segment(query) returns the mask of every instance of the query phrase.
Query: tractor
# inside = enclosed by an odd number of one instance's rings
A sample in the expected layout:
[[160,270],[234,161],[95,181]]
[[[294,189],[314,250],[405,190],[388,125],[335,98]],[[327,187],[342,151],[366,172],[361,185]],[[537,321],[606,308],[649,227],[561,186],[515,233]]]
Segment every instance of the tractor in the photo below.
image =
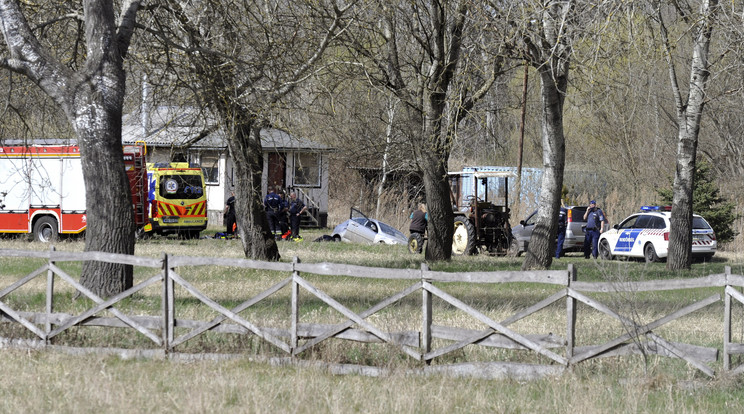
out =
[[508,171],[479,171],[473,167],[472,171],[464,171],[449,174],[452,206],[455,212],[452,251],[453,255],[467,255],[485,252],[496,255],[503,255],[512,254],[513,246],[513,238],[509,222],[510,212],[508,205],[508,179],[515,174]]

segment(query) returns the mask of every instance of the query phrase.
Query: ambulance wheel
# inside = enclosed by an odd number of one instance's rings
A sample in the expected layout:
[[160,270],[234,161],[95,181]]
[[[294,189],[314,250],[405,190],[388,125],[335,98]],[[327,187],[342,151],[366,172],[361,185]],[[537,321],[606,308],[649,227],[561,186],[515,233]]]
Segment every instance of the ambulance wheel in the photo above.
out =
[[452,254],[457,255],[469,255],[474,253],[475,249],[475,229],[472,223],[464,216],[456,216],[454,222],[454,229],[452,247]]
[[423,251],[424,240],[423,235],[419,233],[411,233],[408,239],[408,249],[409,253],[415,254],[419,254]]
[[606,239],[602,239],[598,247],[599,253],[600,258],[603,260],[612,260],[613,258],[609,244]]
[[34,240],[40,242],[44,243],[55,242],[58,240],[58,225],[56,219],[47,216],[39,218],[34,225],[33,230]]
[[652,243],[648,243],[644,248],[644,254],[645,260],[647,263],[658,262],[659,258],[656,253]]
[[198,230],[188,230],[179,233],[179,237],[188,240],[194,239],[198,239],[199,237],[200,231]]

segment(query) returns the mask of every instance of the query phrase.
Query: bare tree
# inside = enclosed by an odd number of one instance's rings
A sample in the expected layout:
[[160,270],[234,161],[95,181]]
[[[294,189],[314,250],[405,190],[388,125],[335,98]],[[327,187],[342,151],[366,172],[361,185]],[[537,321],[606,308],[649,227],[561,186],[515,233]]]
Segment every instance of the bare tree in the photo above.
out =
[[527,50],[527,55],[532,65],[536,67],[541,81],[543,164],[544,169],[540,192],[537,219],[522,268],[526,269],[539,268],[549,268],[552,261],[557,229],[557,221],[565,164],[565,139],[563,129],[563,109],[568,83],[569,64],[572,51],[571,37],[568,31],[574,23],[571,19],[574,7],[572,2],[552,1],[543,11],[540,19],[541,29],[535,37],[528,35],[523,37]]
[[401,102],[402,112],[419,129],[407,135],[413,150],[413,158],[422,173],[429,217],[428,240],[425,256],[428,260],[449,260],[452,254],[453,216],[448,178],[448,163],[458,125],[475,105],[488,91],[500,71],[502,60],[490,54],[484,63],[480,52],[484,46],[472,37],[478,26],[472,19],[472,3],[467,0],[449,1],[445,0],[381,1],[371,2],[367,20],[363,21],[346,39],[354,63],[361,64],[363,76],[375,86],[389,89]]
[[[692,261],[692,216],[694,176],[697,152],[698,139],[703,111],[707,99],[706,90],[710,71],[709,50],[718,7],[718,0],[702,0],[696,16],[690,3],[673,2],[674,10],[669,10],[664,2],[653,2],[656,20],[666,54],[670,81],[675,103],[677,123],[678,127],[677,140],[676,170],[673,187],[673,198],[667,266],[670,270],[690,269]],[[674,55],[675,46],[670,38],[665,16],[671,11],[678,12],[680,17],[690,25],[692,40],[692,58],[690,64],[690,76],[687,92],[683,91],[680,85]]]
[[[0,21],[8,53],[0,61],[0,66],[28,77],[52,99],[64,112],[76,135],[81,154],[87,201],[87,224],[85,250],[129,254],[134,254],[134,219],[128,180],[124,169],[121,136],[122,108],[125,89],[125,75],[123,63],[128,51],[140,2],[133,0],[121,1],[118,16],[112,1],[90,0],[68,4],[79,9],[54,11],[54,15],[35,14],[34,5],[21,6],[18,1],[0,0]],[[96,294],[106,297],[116,294],[132,286],[132,268],[128,266],[96,262],[85,262],[80,282]],[[72,65],[61,57],[66,56],[47,44],[66,48],[65,38],[51,37],[41,40],[36,36],[45,32],[41,29],[72,18],[82,30],[85,51],[71,57]],[[35,22],[37,30],[32,27],[26,17],[27,12],[36,18],[49,20]],[[83,59],[80,67],[74,68],[78,58]]]
[[274,236],[269,229],[263,204],[262,184],[263,154],[260,131],[272,125],[273,113],[281,101],[295,90],[298,85],[313,74],[321,57],[343,27],[342,18],[355,2],[264,0],[240,1],[167,1],[155,13],[155,26],[149,31],[159,41],[163,61],[178,80],[177,86],[190,91],[194,103],[205,109],[226,134],[227,145],[236,170],[236,204],[237,222],[246,258],[274,260],[280,259]]
[[557,227],[557,218],[560,206],[565,166],[564,106],[569,82],[569,69],[575,53],[574,44],[584,39],[597,38],[602,28],[595,25],[597,17],[606,15],[606,10],[612,7],[612,2],[551,0],[547,1],[501,2],[490,1],[490,18],[494,21],[492,34],[500,38],[509,57],[526,61],[537,70],[540,81],[543,172],[539,196],[537,218],[522,269],[550,268],[554,251]]
[[573,50],[573,42],[576,36],[575,2],[559,1],[503,3],[490,2],[495,29],[492,35],[501,36],[513,58],[523,58],[536,69],[541,82],[542,158],[544,169],[540,191],[537,218],[522,269],[549,268],[552,260],[557,228],[556,219],[559,208],[565,162],[565,139],[563,129],[563,110],[568,84],[569,65]]

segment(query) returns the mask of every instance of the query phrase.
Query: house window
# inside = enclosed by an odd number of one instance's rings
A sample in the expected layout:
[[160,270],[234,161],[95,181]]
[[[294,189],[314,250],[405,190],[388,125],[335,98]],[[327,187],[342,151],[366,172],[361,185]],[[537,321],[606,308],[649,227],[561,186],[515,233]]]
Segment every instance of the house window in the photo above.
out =
[[219,185],[219,158],[217,157],[201,156],[201,168],[203,172],[206,184],[211,185]]
[[321,158],[319,153],[296,153],[294,159],[294,176],[293,183],[297,186],[320,187],[320,164]]

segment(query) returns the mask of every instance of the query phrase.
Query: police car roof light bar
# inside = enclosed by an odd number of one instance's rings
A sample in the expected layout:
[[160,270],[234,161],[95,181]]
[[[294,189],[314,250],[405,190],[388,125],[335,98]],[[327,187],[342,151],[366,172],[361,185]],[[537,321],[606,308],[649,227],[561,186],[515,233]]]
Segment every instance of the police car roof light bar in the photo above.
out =
[[671,211],[673,207],[669,206],[642,206],[640,211]]

